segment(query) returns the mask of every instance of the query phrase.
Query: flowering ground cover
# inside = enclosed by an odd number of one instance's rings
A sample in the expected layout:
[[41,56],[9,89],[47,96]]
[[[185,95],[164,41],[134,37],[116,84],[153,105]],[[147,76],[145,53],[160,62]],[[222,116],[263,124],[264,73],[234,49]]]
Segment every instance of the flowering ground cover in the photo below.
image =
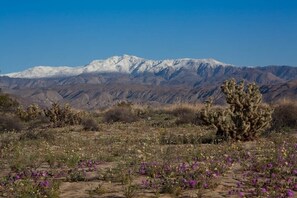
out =
[[8,132],[0,134],[0,197],[297,197],[297,139],[294,133],[288,134],[278,134],[274,133],[250,142],[220,142],[206,141],[216,133],[212,128],[190,124],[174,125],[174,120],[166,118],[161,122],[159,117],[148,119],[142,119],[133,123],[100,123],[99,131],[86,131],[80,126],[74,126],[59,128],[40,128],[32,129],[37,136],[27,135],[33,133],[29,129],[22,132]]

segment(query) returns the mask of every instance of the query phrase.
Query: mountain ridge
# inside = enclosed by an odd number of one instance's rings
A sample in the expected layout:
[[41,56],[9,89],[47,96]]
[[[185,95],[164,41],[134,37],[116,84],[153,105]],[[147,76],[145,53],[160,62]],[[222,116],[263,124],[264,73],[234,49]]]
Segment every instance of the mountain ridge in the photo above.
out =
[[[229,64],[219,63],[212,59],[186,59],[155,61],[147,60],[137,57],[125,56],[116,56],[106,60],[94,61],[80,68],[89,69],[85,72],[77,73],[77,75],[46,78],[13,78],[5,76],[0,76],[0,88],[6,92],[14,95],[20,97],[22,101],[28,101],[25,105],[31,103],[36,103],[42,106],[50,106],[53,102],[66,103],[70,104],[75,108],[91,110],[112,105],[120,101],[126,101],[138,103],[154,104],[175,103],[193,103],[205,101],[208,97],[212,97],[216,103],[222,103],[224,97],[220,90],[221,84],[226,80],[234,78],[238,81],[243,80],[248,83],[256,82],[260,89],[265,102],[275,102],[284,99],[288,99],[297,100],[297,67],[283,66],[243,67],[237,67]],[[104,64],[111,64],[113,71],[108,70],[97,72]],[[122,66],[122,70],[118,67],[114,66]]]
[[56,67],[46,66],[37,66],[24,70],[24,71],[5,74],[1,76],[6,76],[16,78],[47,78],[62,77],[75,76],[83,74],[94,73],[112,72],[129,73],[138,73],[149,72],[156,73],[161,71],[165,69],[171,69],[175,71],[182,68],[191,69],[197,69],[200,67],[210,67],[214,68],[218,66],[233,66],[233,65],[220,62],[216,60],[211,58],[205,59],[199,59],[185,58],[175,59],[153,60],[146,59],[135,56],[129,55],[125,55],[121,56],[115,56],[102,60],[93,60],[88,64],[84,66],[71,67],[67,66],[60,66]]

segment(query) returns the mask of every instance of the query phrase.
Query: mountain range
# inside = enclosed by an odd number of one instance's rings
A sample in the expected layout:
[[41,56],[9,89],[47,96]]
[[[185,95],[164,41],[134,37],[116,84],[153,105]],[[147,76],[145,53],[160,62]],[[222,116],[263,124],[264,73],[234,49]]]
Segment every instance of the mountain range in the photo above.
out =
[[7,74],[0,76],[0,86],[4,91],[19,97],[24,104],[37,103],[43,106],[48,106],[53,102],[68,103],[77,108],[86,109],[90,110],[111,105],[121,101],[129,101],[139,103],[160,104],[164,103],[201,102],[212,96],[218,104],[224,101],[220,90],[220,86],[224,80],[232,78],[249,82],[256,82],[260,88],[265,102],[273,102],[284,99],[297,100],[297,67],[285,66],[241,67],[230,64],[223,63],[213,59],[194,59],[186,58],[182,59],[160,60],[149,60],[134,56],[124,55],[122,56],[114,56],[104,60],[96,60],[84,66],[74,67],[60,67],[38,66],[19,72]]

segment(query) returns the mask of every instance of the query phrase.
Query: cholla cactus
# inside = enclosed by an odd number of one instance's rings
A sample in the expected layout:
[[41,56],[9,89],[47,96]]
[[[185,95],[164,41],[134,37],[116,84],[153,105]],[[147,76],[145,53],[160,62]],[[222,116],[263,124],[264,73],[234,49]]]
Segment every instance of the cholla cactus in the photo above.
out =
[[262,96],[258,88],[255,83],[249,84],[245,87],[243,81],[237,84],[235,80],[231,79],[224,82],[221,88],[226,97],[226,100],[230,107],[221,111],[215,111],[211,109],[212,105],[212,101],[208,101],[204,110],[202,113],[202,118],[205,122],[214,126],[217,128],[217,136],[225,138],[230,138],[236,140],[246,141],[255,139],[262,131],[269,127],[271,121],[272,109],[268,106],[262,105]]
[[80,124],[82,120],[82,116],[79,112],[75,112],[75,111],[71,109],[70,105],[67,104],[62,107],[58,104],[57,103],[53,103],[51,107],[51,108],[44,110],[45,114],[55,126],[59,126],[70,125]]
[[30,105],[25,111],[22,106],[19,106],[17,109],[16,113],[21,120],[27,121],[34,120],[43,115],[43,112],[41,108],[36,104],[31,104],[33,105]]

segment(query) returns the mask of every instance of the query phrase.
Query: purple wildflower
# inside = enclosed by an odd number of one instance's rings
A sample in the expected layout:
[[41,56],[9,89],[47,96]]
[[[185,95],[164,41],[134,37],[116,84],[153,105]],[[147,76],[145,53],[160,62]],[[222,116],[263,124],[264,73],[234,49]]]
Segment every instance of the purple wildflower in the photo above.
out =
[[185,172],[187,169],[187,167],[185,163],[183,163],[179,165],[179,172]]
[[239,197],[244,197],[244,193],[243,192],[239,192]]
[[261,191],[263,193],[267,193],[267,189],[266,188],[262,188]]
[[149,188],[150,186],[150,182],[147,180],[142,180],[142,186],[145,188]]
[[290,197],[294,197],[294,193],[293,190],[289,189],[287,191],[287,196]]
[[49,187],[49,182],[46,180],[39,183],[40,186],[45,188]]
[[273,168],[273,164],[272,163],[268,163],[267,166],[268,169],[272,169]]
[[255,185],[257,184],[258,180],[256,179],[252,179],[252,184]]
[[189,179],[188,184],[190,188],[195,188],[197,184],[197,181],[195,180],[190,180]]
[[207,183],[205,183],[204,185],[203,183],[203,188],[207,189],[209,187]]

